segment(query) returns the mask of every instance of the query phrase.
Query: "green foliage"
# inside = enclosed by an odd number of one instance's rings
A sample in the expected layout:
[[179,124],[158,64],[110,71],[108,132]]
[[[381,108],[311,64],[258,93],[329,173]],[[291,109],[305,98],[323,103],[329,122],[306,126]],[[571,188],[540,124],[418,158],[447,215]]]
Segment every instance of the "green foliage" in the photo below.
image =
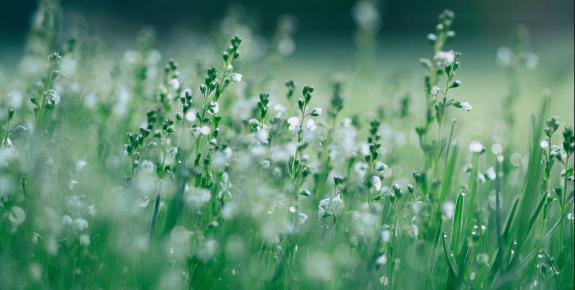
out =
[[[489,130],[477,131],[466,119],[473,106],[463,100],[461,76],[463,54],[447,48],[454,35],[454,12],[441,12],[434,32],[429,35],[432,57],[420,60],[425,69],[423,99],[401,87],[392,103],[384,99],[358,107],[364,89],[381,85],[372,78],[340,78],[302,87],[293,81],[277,80],[287,68],[281,57],[293,50],[294,19],[281,19],[268,47],[256,47],[251,37],[232,37],[215,60],[202,53],[196,68],[183,57],[163,61],[152,32],[144,29],[121,62],[111,53],[91,47],[82,37],[59,45],[56,21],[59,9],[56,1],[40,1],[39,17],[29,36],[41,49],[27,52],[23,59],[33,56],[42,59],[41,73],[16,72],[6,80],[7,86],[24,91],[32,103],[15,105],[7,98],[0,99],[0,289],[448,289],[573,288],[573,178],[574,133],[570,121],[548,116],[552,94],[545,92],[539,113],[532,119],[530,139],[513,141],[512,134],[497,135]],[[360,1],[354,14],[369,13],[371,20],[356,16],[361,52],[368,54],[380,21],[375,1]],[[499,52],[513,87],[519,84],[518,69],[531,61],[522,37],[517,38],[509,52]],[[507,131],[529,126],[516,121],[511,111],[521,94],[513,88],[501,112],[488,115],[504,124]],[[477,80],[465,76],[465,85]],[[210,48],[219,52],[220,43]]]

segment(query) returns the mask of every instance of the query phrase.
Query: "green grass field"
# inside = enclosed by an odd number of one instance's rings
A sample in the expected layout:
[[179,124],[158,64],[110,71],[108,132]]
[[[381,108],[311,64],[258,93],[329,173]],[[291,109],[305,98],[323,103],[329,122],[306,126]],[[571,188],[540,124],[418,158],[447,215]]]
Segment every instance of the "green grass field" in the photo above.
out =
[[527,30],[510,30],[509,38],[484,41],[472,35],[454,35],[458,19],[447,9],[427,36],[395,36],[378,41],[369,22],[359,21],[355,37],[331,40],[297,39],[289,18],[279,21],[274,35],[264,41],[241,22],[205,35],[174,33],[168,37],[145,30],[128,38],[119,33],[69,33],[61,29],[58,1],[42,0],[23,49],[5,46],[0,66],[0,289],[574,289],[573,129],[574,101],[573,35],[566,33],[528,37]]

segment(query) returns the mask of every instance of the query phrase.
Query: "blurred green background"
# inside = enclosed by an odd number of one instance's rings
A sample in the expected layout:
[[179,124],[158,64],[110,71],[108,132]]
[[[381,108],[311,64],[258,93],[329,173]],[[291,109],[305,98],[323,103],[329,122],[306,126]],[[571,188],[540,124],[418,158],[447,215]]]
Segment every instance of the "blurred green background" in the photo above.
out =
[[[238,4],[251,11],[253,21],[258,22],[264,31],[272,32],[277,17],[284,14],[292,14],[298,18],[301,26],[301,33],[308,35],[326,35],[340,37],[353,31],[354,25],[350,12],[356,1],[352,0],[293,0],[289,1],[245,0],[236,1],[224,0],[196,1],[177,0],[61,0],[63,7],[70,12],[78,12],[87,17],[101,17],[107,19],[108,25],[121,29],[127,25],[149,25],[159,28],[168,29],[178,24],[204,29],[221,19],[230,5]],[[429,26],[435,23],[436,16],[445,7],[457,12],[458,30],[463,32],[472,31],[486,35],[499,35],[507,33],[508,27],[517,23],[522,23],[535,29],[549,31],[573,31],[573,0],[491,0],[471,1],[449,0],[444,1],[398,0],[378,1],[383,18],[382,34],[390,34],[427,31]],[[30,0],[3,1],[0,13],[0,35],[9,36],[19,40],[26,30],[37,1]]]
[[[285,14],[295,16],[297,29],[294,36],[296,49],[282,64],[282,69],[265,73],[272,75],[278,88],[287,79],[316,86],[320,97],[328,97],[329,80],[336,78],[348,79],[346,94],[354,99],[348,109],[356,112],[376,105],[393,106],[401,95],[410,94],[414,100],[415,110],[421,109],[423,72],[418,61],[422,57],[430,57],[431,49],[426,40],[427,33],[431,32],[439,12],[448,7],[456,13],[454,28],[458,35],[448,48],[463,52],[460,78],[464,84],[459,91],[460,97],[474,104],[474,110],[464,119],[476,121],[477,133],[495,128],[500,118],[485,118],[501,111],[501,100],[507,92],[507,81],[504,70],[496,63],[497,49],[510,44],[511,35],[516,26],[521,25],[529,31],[529,49],[538,55],[538,68],[521,71],[522,96],[516,111],[522,129],[528,130],[530,114],[538,108],[542,90],[548,88],[553,92],[552,112],[566,120],[573,120],[574,91],[573,86],[573,43],[574,3],[569,0],[549,0],[420,1],[416,0],[375,1],[379,11],[379,25],[370,36],[375,43],[368,43],[367,52],[372,49],[371,71],[367,74],[357,75],[358,57],[362,49],[358,41],[358,28],[353,16],[355,0],[303,0],[281,1],[254,0],[234,1],[222,0],[200,1],[172,0],[62,0],[63,14],[62,31],[79,38],[97,35],[99,48],[111,56],[121,57],[124,50],[135,47],[138,32],[144,27],[153,27],[158,38],[157,45],[166,60],[171,57],[188,67],[193,67],[199,58],[211,59],[205,48],[206,43],[220,47],[221,41],[213,37],[223,29],[223,19],[231,16],[248,28],[256,41],[270,39],[276,30],[278,18]],[[0,67],[15,67],[22,53],[26,35],[37,1],[5,1],[0,12]],[[371,84],[369,89],[354,86],[354,77]]]

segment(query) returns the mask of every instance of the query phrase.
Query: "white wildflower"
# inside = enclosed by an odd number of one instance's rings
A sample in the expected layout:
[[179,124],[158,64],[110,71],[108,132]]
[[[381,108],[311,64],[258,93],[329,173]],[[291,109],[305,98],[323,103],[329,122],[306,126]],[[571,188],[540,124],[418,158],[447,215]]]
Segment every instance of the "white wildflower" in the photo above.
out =
[[391,237],[391,231],[389,230],[383,230],[381,233],[381,238],[384,243],[386,243],[390,241]]
[[497,176],[495,169],[493,167],[489,167],[486,172],[485,174],[488,179],[491,180],[495,180]]
[[355,21],[358,25],[364,29],[371,30],[375,29],[379,26],[380,22],[380,16],[379,12],[375,6],[371,1],[359,1],[354,7],[352,11],[352,15]]
[[15,206],[9,211],[8,218],[10,221],[14,226],[18,226],[22,224],[26,219],[26,215],[25,211],[21,207]]
[[157,63],[161,60],[162,56],[160,52],[159,51],[154,49],[155,50],[151,50],[149,54],[148,59],[147,61],[151,64],[153,64]]
[[542,149],[546,149],[549,148],[549,143],[547,139],[543,139],[542,141],[541,139],[540,146]]
[[300,212],[298,214],[299,220],[299,224],[303,224],[308,220],[308,216],[304,213]]
[[54,90],[48,90],[47,94],[49,99],[49,102],[52,104],[59,104],[61,99],[59,94]]
[[71,191],[78,183],[78,181],[74,180],[70,180],[68,184],[68,187]]
[[201,127],[200,126],[199,131],[200,135],[206,136],[209,135],[211,130],[209,126],[205,125]]
[[84,246],[86,246],[90,245],[90,236],[87,234],[82,234],[79,238],[80,244]]
[[169,83],[170,88],[172,88],[174,90],[178,90],[180,87],[180,83],[178,79],[176,78],[174,78],[170,80]]
[[211,101],[208,105],[209,108],[209,112],[213,114],[217,114],[219,111],[219,106],[217,102],[215,102]]
[[270,161],[268,160],[264,160],[261,162],[261,166],[266,169],[270,167]]
[[382,187],[382,183],[380,177],[378,176],[374,175],[371,180],[372,186],[375,192],[376,191],[380,191]]
[[86,208],[86,212],[91,216],[95,216],[97,213],[96,207],[93,205],[91,205]]
[[150,201],[150,197],[147,195],[140,195],[137,200],[137,204],[138,206],[143,208],[148,206]]
[[367,171],[368,167],[369,166],[365,163],[361,162],[358,162],[354,164],[354,170],[357,175],[360,179],[363,179]]
[[435,97],[437,96],[439,92],[443,91],[442,90],[441,88],[437,86],[433,86],[431,89],[431,94],[434,98]]
[[241,82],[242,80],[242,75],[238,73],[231,73],[229,77],[232,82],[237,83]]
[[491,148],[492,153],[498,155],[502,153],[503,151],[503,146],[501,144],[495,143],[497,144],[493,144]]
[[322,112],[322,108],[320,107],[316,107],[318,108],[314,108],[311,112],[310,114],[313,116],[321,116]]
[[485,183],[486,181],[486,176],[484,174],[480,173],[478,173],[477,179],[479,183]]
[[489,255],[486,253],[479,253],[478,255],[477,253],[476,260],[477,262],[485,265],[489,265]]
[[278,44],[278,50],[282,55],[287,56],[292,54],[295,50],[296,46],[295,41],[291,38],[287,37],[283,37]]
[[408,226],[407,231],[410,236],[415,239],[417,239],[419,234],[419,229],[417,225],[415,224],[411,224],[413,225]]
[[218,242],[214,240],[210,239],[202,242],[198,250],[198,257],[205,263],[209,261],[216,253],[218,248]]
[[89,225],[88,221],[84,219],[80,218],[74,220],[72,225],[75,230],[78,231],[83,231],[87,229]]
[[448,51],[441,51],[437,52],[434,58],[437,61],[442,65],[450,65],[454,63],[455,61],[455,52],[452,50]]
[[455,205],[452,201],[448,201],[442,204],[442,212],[443,216],[447,219],[449,219],[453,218],[455,210]]
[[464,102],[460,104],[461,108],[462,110],[463,108],[463,110],[468,112],[472,110],[473,108],[471,104],[467,102]]
[[62,219],[62,223],[65,225],[71,225],[73,221],[71,217],[68,215],[64,215]]
[[154,163],[148,160],[143,160],[141,164],[142,170],[147,173],[153,173],[155,169]]
[[88,163],[84,160],[78,160],[75,165],[76,172],[77,171],[81,171],[87,164]]
[[137,62],[141,57],[139,53],[137,51],[131,50],[129,50],[124,53],[124,62],[126,62],[128,64],[133,64]]
[[9,103],[11,107],[18,108],[20,108],[22,105],[24,97],[23,96],[21,92],[16,90],[12,90],[14,91],[10,91],[8,95],[8,103]]
[[292,116],[294,117],[290,117],[287,121],[289,128],[290,131],[295,132],[299,131],[300,127],[300,121],[298,117]]
[[255,134],[256,140],[261,143],[263,144],[267,144],[268,143],[269,135],[269,131],[268,129],[264,127],[260,127]]
[[305,123],[306,130],[307,129],[311,131],[315,131],[317,128],[317,127],[313,119],[308,119]]
[[338,193],[335,197],[331,198],[327,198],[320,201],[319,204],[319,217],[335,216],[339,214],[343,209],[344,203],[343,205],[343,201],[341,198],[341,194]]
[[194,122],[197,118],[196,113],[194,110],[189,110],[191,111],[188,111],[185,115],[186,120],[190,122]]
[[359,150],[361,154],[361,155],[365,156],[370,154],[369,145],[370,144],[365,143],[361,143],[359,147],[360,147]]
[[470,152],[475,153],[483,153],[485,149],[483,145],[480,142],[476,141],[472,141],[469,145],[468,149],[469,149]]
[[386,264],[387,262],[387,258],[385,254],[384,254],[380,256],[379,256],[376,261],[377,265],[382,266]]
[[185,193],[184,198],[184,202],[189,206],[195,210],[199,210],[206,203],[211,199],[211,192],[205,189],[195,189],[195,188]]
[[506,66],[510,65],[513,55],[512,50],[507,47],[502,47],[497,50],[497,60],[500,65],[505,67]]

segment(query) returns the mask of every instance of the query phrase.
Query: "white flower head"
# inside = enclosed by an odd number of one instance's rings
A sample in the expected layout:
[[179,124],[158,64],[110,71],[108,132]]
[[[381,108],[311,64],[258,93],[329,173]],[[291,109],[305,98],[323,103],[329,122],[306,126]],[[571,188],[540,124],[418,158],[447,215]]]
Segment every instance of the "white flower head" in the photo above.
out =
[[379,256],[376,261],[377,264],[381,266],[385,265],[387,262],[387,258],[385,254],[384,254],[380,256]]
[[232,73],[229,75],[230,81],[234,83],[238,83],[242,81],[242,75],[238,73]]
[[459,105],[461,105],[461,109],[463,109],[463,110],[468,112],[472,110],[473,109],[472,105],[467,102],[464,102]]
[[354,170],[357,175],[360,179],[363,179],[367,171],[368,167],[369,166],[365,163],[361,162],[358,162],[354,164]]
[[369,148],[369,144],[365,143],[361,143],[363,144],[360,144],[359,152],[363,155],[366,156],[364,155],[369,155],[370,153]]
[[26,215],[25,211],[21,207],[15,206],[14,205],[8,215],[8,218],[13,225],[18,226],[22,224],[26,219]]
[[184,194],[184,201],[186,205],[190,207],[194,210],[199,210],[205,204],[210,201],[211,197],[211,193],[207,190],[203,189],[195,189],[195,188],[188,191]]
[[200,260],[201,260],[205,263],[209,261],[216,253],[218,249],[218,245],[217,241],[210,239],[208,240],[204,240],[200,245],[198,250],[198,254],[197,254]]
[[305,123],[305,128],[311,131],[315,131],[317,129],[317,125],[315,123],[313,119],[308,119]]
[[485,174],[488,179],[491,180],[495,180],[497,176],[495,169],[493,167],[489,167],[486,172]]
[[18,108],[22,105],[24,97],[21,92],[16,90],[13,90],[9,92],[8,96],[9,100],[8,103],[13,107]]
[[456,58],[455,54],[456,53],[452,50],[448,51],[440,51],[435,55],[434,59],[443,65],[450,65],[454,63]]
[[176,78],[174,78],[170,80],[169,83],[170,88],[172,88],[174,90],[178,90],[180,87],[180,83],[178,79]]
[[141,166],[143,171],[149,173],[153,173],[154,171],[154,166],[153,162],[152,162],[148,160],[144,160],[143,162],[142,160]]
[[299,224],[303,224],[308,220],[308,216],[304,213],[300,212],[298,214],[298,218]]
[[147,61],[152,64],[158,63],[161,59],[162,57],[161,53],[157,50],[151,50],[149,54],[148,59]]
[[446,202],[442,204],[442,212],[443,216],[447,219],[449,219],[453,218],[455,210],[455,205],[453,202],[449,201]]
[[380,177],[375,175],[374,175],[371,180],[372,186],[375,191],[380,191],[382,187],[382,183]]
[[335,197],[331,198],[327,198],[320,201],[319,204],[319,217],[335,216],[339,214],[343,211],[343,205],[344,207],[343,201],[340,194],[338,193]]
[[513,55],[513,54],[510,48],[506,47],[502,47],[497,50],[497,60],[500,65],[506,67],[504,66],[508,66],[511,63]]
[[257,141],[263,144],[267,144],[269,139],[269,131],[268,129],[264,127],[260,127],[257,131],[255,135]]
[[431,93],[433,97],[436,97],[438,93],[442,91],[442,89],[441,88],[437,86],[433,86],[431,89]]
[[49,90],[48,92],[49,102],[52,104],[56,104],[60,103],[61,98],[57,91],[53,90]]
[[81,171],[87,164],[88,163],[84,160],[78,160],[75,165],[76,172],[77,171]]
[[375,29],[379,26],[380,22],[380,16],[379,12],[375,6],[371,1],[359,1],[353,8],[352,15],[356,23],[364,29],[371,30]]
[[62,219],[62,223],[65,225],[71,225],[73,222],[72,218],[68,215],[64,215]]
[[484,183],[486,182],[486,178],[484,174],[480,173],[478,173],[477,176],[477,181],[480,183]]
[[213,114],[217,114],[219,111],[219,106],[217,102],[211,101],[210,102],[208,105],[208,109],[209,109],[208,111]]
[[87,214],[91,216],[95,216],[97,214],[97,210],[95,206],[96,205],[91,205],[86,208],[86,210]]
[[183,90],[182,91],[180,95],[181,98],[185,98],[187,96],[192,96],[193,92],[190,88],[187,88]]
[[90,245],[90,236],[87,234],[82,234],[79,238],[80,244],[84,246],[86,246]]
[[415,239],[417,239],[419,235],[419,229],[417,225],[415,224],[413,224],[407,227],[407,229],[408,235]]
[[391,231],[389,230],[383,230],[381,233],[381,238],[384,243],[386,243],[390,241],[391,237]]
[[314,116],[321,116],[322,112],[322,108],[321,107],[317,107],[315,108],[311,111],[311,115]]
[[477,141],[472,141],[469,145],[469,151],[473,153],[483,153],[485,149],[483,145],[479,142]]
[[78,183],[78,181],[74,180],[70,180],[68,184],[68,187],[71,191]]
[[299,131],[300,127],[300,121],[298,117],[294,116],[292,117],[291,117],[287,120],[288,126],[290,131],[295,132]]
[[186,120],[190,121],[188,122],[193,122],[197,119],[196,112],[192,110],[190,111],[188,111],[185,115]]
[[547,139],[543,139],[542,141],[541,139],[540,146],[542,149],[546,149],[549,148],[549,143]]
[[211,130],[209,126],[205,125],[201,127],[200,126],[199,131],[200,135],[206,136],[209,135]]
[[84,219],[80,218],[74,220],[72,225],[75,230],[78,231],[83,231],[87,229],[89,225],[88,221]]

